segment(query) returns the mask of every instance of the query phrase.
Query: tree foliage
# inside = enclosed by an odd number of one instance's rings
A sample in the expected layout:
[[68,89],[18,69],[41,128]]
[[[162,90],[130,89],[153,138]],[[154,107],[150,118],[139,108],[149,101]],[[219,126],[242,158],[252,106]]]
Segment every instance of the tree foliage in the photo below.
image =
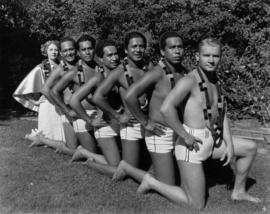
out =
[[167,30],[177,30],[182,36],[185,46],[185,56],[184,63],[188,68],[192,69],[196,63],[193,56],[196,50],[197,42],[204,37],[212,36],[220,39],[224,45],[223,50],[223,62],[219,71],[219,75],[223,82],[230,112],[232,118],[237,118],[249,116],[255,116],[262,120],[267,119],[267,113],[265,109],[269,108],[270,93],[269,89],[270,37],[270,4],[268,0],[180,0],[65,0],[35,1],[28,9],[30,29],[33,35],[37,35],[41,42],[52,37],[59,38],[64,35],[71,35],[76,38],[81,34],[87,32],[99,39],[109,38],[114,39],[122,48],[124,33],[133,30],[141,30],[146,36],[149,43],[147,51],[149,56],[156,60],[159,54],[157,42],[160,34]]

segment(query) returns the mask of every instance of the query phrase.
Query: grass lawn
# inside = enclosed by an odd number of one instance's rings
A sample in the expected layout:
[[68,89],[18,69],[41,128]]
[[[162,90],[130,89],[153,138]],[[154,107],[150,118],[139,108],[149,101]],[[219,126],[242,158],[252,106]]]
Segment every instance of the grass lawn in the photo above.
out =
[[122,182],[112,182],[108,177],[99,174],[80,163],[70,163],[70,157],[65,155],[57,154],[48,148],[38,147],[28,149],[29,142],[21,138],[37,125],[35,121],[13,119],[0,121],[0,213],[101,213],[201,213],[218,214],[233,213],[238,214],[245,213],[270,213],[270,146],[260,143],[259,144],[260,149],[265,148],[264,153],[258,153],[255,163],[251,171],[249,181],[250,187],[249,192],[263,199],[263,203],[258,204],[254,204],[246,202],[231,202],[230,197],[231,191],[226,189],[226,183],[224,183],[224,176],[218,168],[212,168],[212,173],[208,174],[209,186],[209,196],[206,207],[203,211],[198,212],[184,206],[180,207],[173,204],[158,194],[153,192],[144,195],[136,194],[138,184],[132,180],[128,179]]

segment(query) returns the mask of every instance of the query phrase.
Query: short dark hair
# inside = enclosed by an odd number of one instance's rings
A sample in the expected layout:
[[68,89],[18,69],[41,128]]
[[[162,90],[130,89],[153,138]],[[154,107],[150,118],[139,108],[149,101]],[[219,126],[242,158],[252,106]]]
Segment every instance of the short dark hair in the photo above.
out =
[[147,40],[145,36],[140,32],[136,31],[132,31],[128,33],[127,33],[124,39],[124,48],[127,49],[129,44],[130,40],[134,38],[142,38],[144,43],[144,47],[148,46],[147,45]]
[[199,53],[202,47],[203,46],[207,44],[207,45],[214,46],[219,46],[221,50],[222,46],[222,42],[221,44],[220,40],[217,39],[212,37],[207,37],[209,38],[205,38],[200,41],[197,48],[197,50]]
[[117,47],[115,42],[111,40],[102,40],[98,42],[95,49],[95,54],[96,52],[97,57],[102,58],[104,54],[104,48],[108,46],[113,46]]
[[178,37],[182,40],[182,39],[179,33],[175,31],[167,31],[165,32],[160,36],[159,41],[159,46],[160,50],[164,50],[166,45],[166,40],[167,38]]
[[74,39],[68,36],[65,37],[64,37],[60,40],[59,45],[60,43],[60,50],[61,48],[61,44],[68,41],[72,42],[74,46],[75,49],[76,47],[76,43]]
[[96,42],[96,40],[91,36],[86,34],[82,34],[84,35],[80,36],[76,43],[76,48],[79,49],[79,44],[82,42],[86,41],[90,41],[94,48],[95,48]]

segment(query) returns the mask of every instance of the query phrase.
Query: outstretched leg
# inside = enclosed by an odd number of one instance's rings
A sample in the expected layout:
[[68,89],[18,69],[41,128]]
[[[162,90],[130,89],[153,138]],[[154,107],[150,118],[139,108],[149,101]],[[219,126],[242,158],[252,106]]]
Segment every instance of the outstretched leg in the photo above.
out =
[[101,163],[96,162],[95,159],[91,158],[89,158],[85,163],[85,165],[92,169],[96,170],[97,171],[102,174],[106,175],[110,177],[113,175],[116,170],[116,167],[115,166],[111,166],[107,164]]
[[32,134],[27,134],[25,137],[26,139],[34,141],[32,143],[29,147],[44,145],[46,145],[56,150],[56,152],[63,153],[63,154],[72,155],[74,152],[74,150],[67,147],[64,142],[55,140],[52,140],[47,138],[40,132],[37,131],[39,130],[34,130],[30,133]]
[[[236,158],[235,166],[233,166],[235,173],[235,182],[233,192],[231,196],[232,200],[245,200],[250,201],[256,203],[260,202],[260,199],[256,197],[249,195],[246,191],[246,186],[247,176],[256,155],[257,149],[257,144],[253,141],[245,139],[240,138],[233,136],[233,141],[234,151]],[[225,143],[223,143],[220,148],[215,148],[213,152],[213,158],[220,158],[222,155],[225,148]]]
[[95,158],[89,158],[87,162],[86,163],[87,166],[103,174],[107,175],[111,177],[114,173],[120,161],[120,155],[116,140],[114,137],[111,137],[107,138],[98,138],[97,140],[101,149],[102,152],[105,158],[106,163],[104,163],[96,162]]
[[127,176],[129,176],[133,178],[137,181],[140,182],[142,181],[144,176],[146,173],[146,172],[133,166],[125,161],[126,160],[122,160],[119,164],[116,170],[113,175],[113,177],[112,179],[116,181],[122,180]]
[[107,162],[104,156],[102,155],[97,154],[89,151],[82,146],[80,144],[75,151],[72,157],[71,162],[74,161],[80,160],[83,159],[91,159],[95,161],[96,162],[104,164],[107,164]]
[[202,164],[195,164],[179,160],[177,161],[179,169],[181,173],[181,187],[170,185],[157,180],[149,174],[145,174],[145,175],[141,184],[139,187],[137,192],[144,193],[151,189],[155,190],[167,198],[171,201],[180,205],[184,203],[188,204],[195,208],[200,209],[204,208],[205,202],[205,178],[203,170]]

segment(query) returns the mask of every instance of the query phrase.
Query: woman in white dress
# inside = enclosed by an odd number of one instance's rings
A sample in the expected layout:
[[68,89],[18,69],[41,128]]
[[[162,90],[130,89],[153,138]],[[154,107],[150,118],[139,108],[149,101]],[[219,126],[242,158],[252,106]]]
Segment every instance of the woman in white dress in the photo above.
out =
[[54,140],[61,141],[65,142],[65,137],[62,122],[59,114],[55,108],[55,106],[50,103],[41,92],[42,87],[49,76],[59,64],[59,59],[58,61],[59,53],[59,45],[58,41],[50,40],[41,46],[41,51],[43,55],[47,57],[45,60],[34,68],[29,73],[23,80],[14,92],[13,97],[20,103],[25,107],[31,110],[38,112],[38,127],[39,133],[42,133],[46,138]]

